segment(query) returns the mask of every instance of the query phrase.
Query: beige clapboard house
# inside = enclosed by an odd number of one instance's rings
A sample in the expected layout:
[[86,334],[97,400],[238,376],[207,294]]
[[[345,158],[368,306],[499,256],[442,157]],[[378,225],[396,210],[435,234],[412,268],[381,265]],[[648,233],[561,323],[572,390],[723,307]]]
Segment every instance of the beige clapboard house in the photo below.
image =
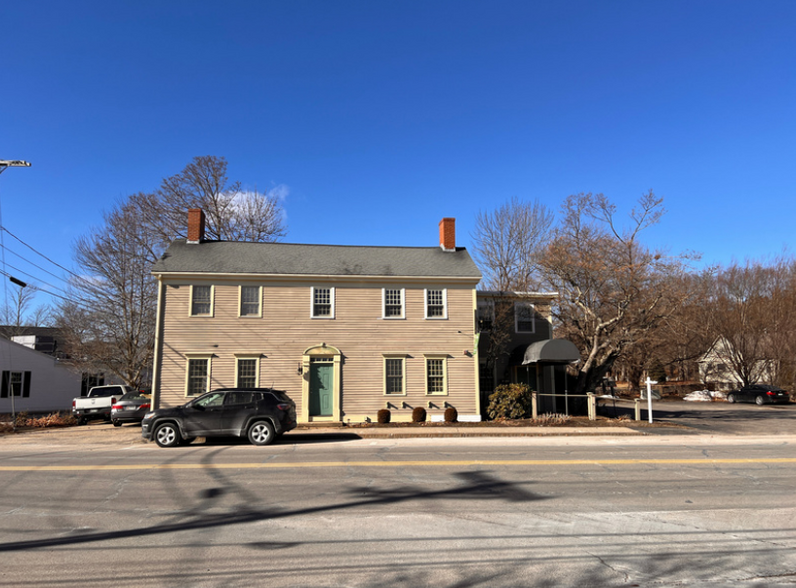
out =
[[441,419],[446,406],[456,407],[460,420],[480,420],[476,326],[476,286],[482,276],[466,250],[455,246],[455,219],[445,218],[441,222],[439,247],[379,247],[204,241],[204,212],[195,208],[189,212],[188,239],[175,241],[153,268],[159,290],[153,390],[155,407],[175,406],[212,388],[242,386],[272,387],[286,391],[296,402],[299,422],[358,422],[375,419],[378,409],[390,408],[393,421],[410,420],[413,407],[424,406],[433,420]]

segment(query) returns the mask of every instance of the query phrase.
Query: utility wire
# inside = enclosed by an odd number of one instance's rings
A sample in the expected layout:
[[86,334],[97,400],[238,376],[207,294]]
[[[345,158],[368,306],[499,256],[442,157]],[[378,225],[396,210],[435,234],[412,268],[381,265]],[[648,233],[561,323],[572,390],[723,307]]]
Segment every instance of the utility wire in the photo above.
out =
[[55,278],[69,284],[69,280],[55,274],[40,266],[36,264],[7,247],[1,244],[0,245],[4,249],[9,253],[21,259],[27,263]]
[[33,251],[33,252],[42,257],[54,265],[62,269],[74,277],[78,278],[79,276],[75,274],[70,270],[62,266],[23,241],[18,237],[12,233],[6,228],[0,224],[0,230],[3,231]]

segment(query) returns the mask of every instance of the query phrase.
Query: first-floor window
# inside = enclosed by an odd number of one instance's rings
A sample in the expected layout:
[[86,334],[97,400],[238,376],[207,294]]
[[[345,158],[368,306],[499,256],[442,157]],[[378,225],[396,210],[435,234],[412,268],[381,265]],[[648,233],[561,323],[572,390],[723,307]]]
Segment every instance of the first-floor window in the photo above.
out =
[[446,360],[443,358],[426,358],[426,394],[447,394],[446,377]]
[[2,385],[0,389],[0,397],[7,398],[11,396],[18,397],[30,397],[30,389],[31,371],[2,371]]
[[237,382],[236,386],[242,388],[252,388],[257,387],[257,368],[258,360],[254,358],[237,359]]
[[385,376],[385,394],[404,394],[404,358],[385,358],[384,362]]
[[188,364],[187,389],[187,395],[192,396],[203,394],[208,390],[208,380],[210,359],[205,358],[199,359],[189,359]]

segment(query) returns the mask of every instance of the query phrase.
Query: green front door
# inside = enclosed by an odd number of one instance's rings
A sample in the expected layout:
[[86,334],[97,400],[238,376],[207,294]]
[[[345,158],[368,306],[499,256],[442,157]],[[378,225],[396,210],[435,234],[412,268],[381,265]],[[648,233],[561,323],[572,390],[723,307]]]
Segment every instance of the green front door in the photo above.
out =
[[310,367],[310,373],[309,406],[310,416],[333,416],[333,373],[334,367],[332,361],[316,360],[311,360]]

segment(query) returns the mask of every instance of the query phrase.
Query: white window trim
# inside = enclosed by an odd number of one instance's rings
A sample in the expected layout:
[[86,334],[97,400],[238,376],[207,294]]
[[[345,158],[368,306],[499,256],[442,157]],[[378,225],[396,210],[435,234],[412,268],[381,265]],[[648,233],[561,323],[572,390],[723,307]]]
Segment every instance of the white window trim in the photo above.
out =
[[255,383],[254,387],[260,387],[260,367],[261,363],[260,360],[262,356],[261,354],[234,354],[236,359],[235,364],[235,387],[241,387],[238,380],[239,376],[239,362],[242,360],[255,360]]
[[[424,387],[426,396],[448,396],[449,394],[448,369],[447,371],[448,363],[448,354],[424,354]],[[444,392],[429,392],[428,386],[429,376],[428,370],[429,360],[443,360],[443,384]]]
[[[405,288],[382,288],[382,319],[389,320],[400,320],[405,319],[405,310],[406,306],[405,301]],[[390,317],[386,316],[386,294],[387,290],[399,290],[401,299],[401,316],[392,316]]]
[[[428,288],[424,290],[424,318],[427,320],[448,320],[447,292],[447,288]],[[438,291],[438,290],[442,292],[443,302],[443,316],[439,317],[428,317],[428,295],[429,291]]]
[[[262,286],[256,285],[244,284],[239,286],[238,291],[238,317],[246,319],[251,318],[262,318],[262,310],[263,302],[262,304],[263,291]],[[258,289],[258,311],[256,314],[244,315],[241,313],[242,309],[242,292],[244,287],[254,287]]]
[[[406,386],[406,362],[407,354],[391,353],[393,354],[383,354],[383,395],[387,397],[398,397],[407,395]],[[387,374],[386,363],[388,359],[398,359],[402,360],[402,393],[389,393],[387,390]]]
[[207,372],[205,388],[205,392],[210,391],[211,389],[212,362],[213,354],[203,353],[185,353],[186,361],[184,396],[187,398],[195,398],[201,395],[189,394],[190,370],[190,360],[207,360]]
[[[190,317],[214,317],[214,298],[215,290],[214,285],[200,284],[191,284],[190,289],[189,307],[188,309]],[[208,287],[210,288],[210,310],[208,314],[193,314],[194,288],[195,286]]]
[[[534,334],[536,331],[536,319],[535,306],[533,303],[525,301],[514,301],[514,328],[516,334]],[[519,316],[518,309],[522,307],[531,308],[530,321],[533,329],[520,331],[519,328]]]
[[316,287],[311,287],[310,308],[310,318],[321,320],[331,320],[335,318],[335,287],[317,287],[317,289],[330,289],[330,299],[331,311],[329,316],[315,316],[314,312],[315,308],[315,293]]

